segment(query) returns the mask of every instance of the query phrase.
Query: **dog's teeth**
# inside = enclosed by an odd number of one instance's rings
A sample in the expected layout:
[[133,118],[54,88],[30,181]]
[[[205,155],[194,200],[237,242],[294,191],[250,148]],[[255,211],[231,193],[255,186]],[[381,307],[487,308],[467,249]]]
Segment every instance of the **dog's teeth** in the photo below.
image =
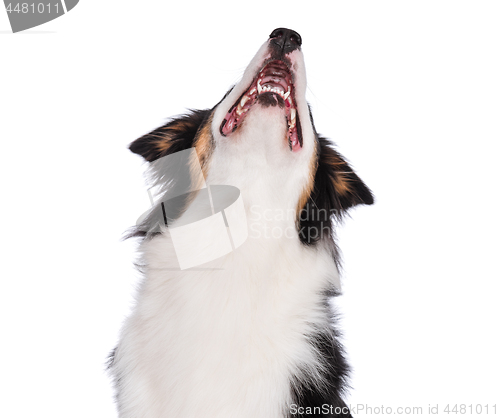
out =
[[240,102],[241,107],[243,108],[248,100],[251,99],[246,95],[244,95]]
[[259,78],[257,85],[257,89],[259,94],[261,93],[263,89],[261,85],[261,81]]
[[296,121],[296,112],[295,108],[291,108],[290,111],[290,124],[289,128],[292,129],[295,127]]
[[254,88],[252,88],[248,94],[249,96],[253,95],[256,91],[256,90],[255,86]]
[[288,98],[291,92],[291,90],[290,86],[288,86],[288,90],[284,95],[283,97],[285,101]]
[[282,97],[284,96],[284,92],[283,88],[278,86],[279,87],[275,87],[271,90],[275,93],[278,94]]
[[247,112],[249,110],[248,108],[244,108],[241,106],[241,102],[237,105],[236,112],[237,116],[241,116],[242,114]]

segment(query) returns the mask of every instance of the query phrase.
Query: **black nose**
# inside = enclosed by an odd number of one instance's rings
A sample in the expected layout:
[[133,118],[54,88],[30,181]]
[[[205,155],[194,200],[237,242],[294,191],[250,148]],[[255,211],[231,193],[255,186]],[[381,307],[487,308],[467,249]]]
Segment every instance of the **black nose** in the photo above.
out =
[[287,54],[300,47],[302,43],[301,36],[296,32],[290,29],[282,28],[277,28],[271,33],[270,37],[270,41],[271,45],[280,49],[283,54]]

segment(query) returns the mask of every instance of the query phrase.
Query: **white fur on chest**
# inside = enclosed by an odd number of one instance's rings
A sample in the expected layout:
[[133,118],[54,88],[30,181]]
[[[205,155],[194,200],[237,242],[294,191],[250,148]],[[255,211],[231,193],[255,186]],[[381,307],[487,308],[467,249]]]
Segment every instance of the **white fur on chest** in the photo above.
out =
[[114,366],[121,377],[122,397],[127,403],[121,405],[122,417],[252,417],[273,418],[285,416],[291,401],[291,378],[307,365],[312,369],[318,362],[305,336],[316,330],[328,326],[323,304],[323,291],[332,286],[331,280],[333,263],[325,251],[304,248],[296,239],[250,239],[236,251],[201,268],[184,271],[177,270],[174,250],[167,233],[143,244],[143,261],[147,264],[146,277],[137,297],[137,305],[124,327]]
[[[296,229],[296,205],[307,178],[308,159],[281,152],[280,147],[287,147],[284,135],[285,122],[281,111],[264,112],[257,107],[248,117],[246,125],[239,135],[218,144],[212,156],[207,184],[231,184],[241,190],[249,226],[249,237],[243,245],[227,255],[197,268],[180,271],[173,246],[167,231],[142,245],[142,261],[146,266],[145,279],[138,293],[134,311],[124,325],[113,368],[120,381],[119,404],[122,418],[197,418],[201,417],[234,418],[276,418],[285,417],[292,401],[291,392],[293,378],[307,372],[313,376],[321,369],[316,354],[308,341],[308,336],[329,327],[323,293],[338,284],[338,274],[330,253],[320,246],[309,248],[301,244]],[[273,130],[258,120],[267,122],[265,115],[271,119]]]

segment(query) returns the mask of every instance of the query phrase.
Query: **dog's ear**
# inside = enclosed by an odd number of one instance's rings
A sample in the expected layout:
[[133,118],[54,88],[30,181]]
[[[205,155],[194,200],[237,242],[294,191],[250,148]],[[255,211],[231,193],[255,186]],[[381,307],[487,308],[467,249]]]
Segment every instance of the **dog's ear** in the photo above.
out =
[[199,129],[209,117],[211,110],[193,110],[186,114],[172,120],[166,124],[141,137],[130,144],[129,149],[133,152],[140,155],[149,162],[152,162],[167,155],[193,147],[196,136]]
[[[340,221],[350,208],[359,204],[371,205],[375,202],[370,190],[357,175],[346,161],[331,145],[326,139],[318,136],[318,148],[317,167],[311,192],[305,204],[299,211],[299,238],[303,244],[310,245],[325,237],[332,237],[333,226],[332,221],[333,217]],[[338,255],[334,246],[335,257],[338,261]]]
[[350,208],[359,204],[363,204],[370,205],[374,203],[374,199],[370,190],[353,170],[341,154],[336,151],[328,142],[325,138],[318,138],[319,146],[318,166],[315,187],[319,193],[325,195],[325,190],[329,202],[325,202],[336,216],[340,217]]

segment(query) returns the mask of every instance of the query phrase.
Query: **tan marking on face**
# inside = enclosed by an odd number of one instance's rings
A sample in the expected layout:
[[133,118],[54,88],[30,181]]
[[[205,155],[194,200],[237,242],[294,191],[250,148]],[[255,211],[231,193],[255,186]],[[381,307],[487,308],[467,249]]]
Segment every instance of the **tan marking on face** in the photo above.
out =
[[[199,129],[193,142],[196,153],[191,153],[190,160],[191,182],[192,180],[191,189],[193,191],[187,198],[180,213],[184,213],[194,200],[201,189],[205,187],[205,179],[207,178],[208,170],[208,162],[212,152],[213,146],[213,141],[211,132],[211,128],[212,114],[203,126]],[[181,130],[177,125],[175,130],[181,132],[185,129],[186,125],[182,124],[183,128]],[[203,178],[200,178],[198,166],[201,166]]]
[[318,164],[318,155],[316,151],[311,157],[309,164],[309,171],[307,180],[306,184],[303,188],[297,207],[297,223],[299,220],[300,214],[302,210],[305,206],[313,190],[315,174],[317,170]]
[[209,163],[213,150],[213,138],[211,130],[212,120],[213,115],[212,113],[204,125],[198,132],[194,141],[194,145],[202,170],[204,178],[206,179],[208,175],[208,169]]

